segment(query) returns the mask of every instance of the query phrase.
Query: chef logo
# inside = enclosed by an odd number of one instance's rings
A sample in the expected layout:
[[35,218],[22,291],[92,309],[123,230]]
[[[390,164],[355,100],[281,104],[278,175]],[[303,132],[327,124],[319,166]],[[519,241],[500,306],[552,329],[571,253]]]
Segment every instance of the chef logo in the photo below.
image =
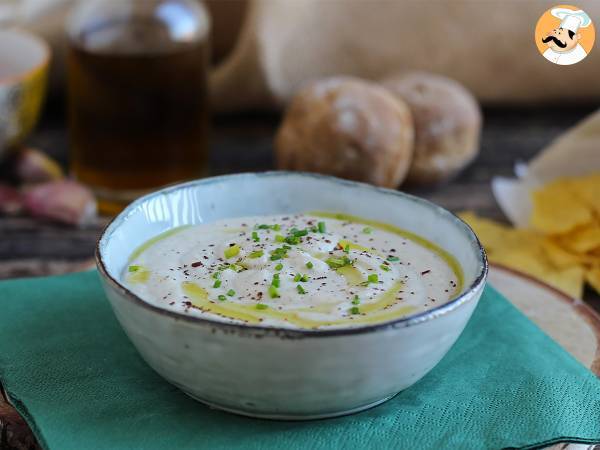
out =
[[538,21],[535,32],[535,42],[542,56],[552,63],[560,65],[571,65],[582,61],[592,49],[595,38],[595,31],[593,23],[586,12],[574,6],[566,5],[559,5],[546,11]]

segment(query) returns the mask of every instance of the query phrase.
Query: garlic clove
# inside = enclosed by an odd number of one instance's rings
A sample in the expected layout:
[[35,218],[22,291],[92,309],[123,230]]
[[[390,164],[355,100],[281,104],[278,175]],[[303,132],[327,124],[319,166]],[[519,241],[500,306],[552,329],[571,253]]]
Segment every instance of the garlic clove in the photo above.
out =
[[65,179],[63,180],[53,181],[34,185],[27,189],[24,194],[24,202],[26,210],[33,216],[52,220],[70,225],[83,226],[93,223],[97,215],[97,203],[91,191],[82,185],[72,180]]

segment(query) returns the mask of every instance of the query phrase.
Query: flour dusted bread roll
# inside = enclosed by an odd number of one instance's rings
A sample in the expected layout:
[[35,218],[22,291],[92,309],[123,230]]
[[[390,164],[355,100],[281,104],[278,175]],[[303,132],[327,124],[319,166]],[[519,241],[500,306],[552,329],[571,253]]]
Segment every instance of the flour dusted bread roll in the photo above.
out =
[[384,80],[383,85],[408,104],[415,124],[415,144],[413,160],[406,180],[415,184],[424,184],[442,182],[452,177],[474,159],[479,149],[479,140],[482,120],[479,107],[473,96],[458,82],[445,77],[424,72],[412,72],[401,75],[394,76]]
[[370,183],[375,185],[395,188],[404,180],[411,162],[414,140],[414,127],[409,109],[405,103],[377,84],[348,77],[335,77],[313,82],[296,94],[288,108],[275,140],[277,165],[279,169],[312,171]]

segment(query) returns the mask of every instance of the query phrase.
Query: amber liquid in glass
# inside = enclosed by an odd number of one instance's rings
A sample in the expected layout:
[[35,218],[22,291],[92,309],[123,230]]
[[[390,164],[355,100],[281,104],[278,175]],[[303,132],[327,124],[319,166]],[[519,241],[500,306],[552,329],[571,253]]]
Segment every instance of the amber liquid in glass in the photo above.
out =
[[165,33],[157,32],[157,24],[145,21],[136,21],[122,26],[118,23],[101,24],[84,32],[75,40],[70,42],[68,53],[69,122],[72,170],[77,179],[91,187],[97,194],[101,211],[110,214],[115,213],[136,197],[152,189],[182,180],[197,178],[206,173],[209,117],[207,87],[209,48],[208,39],[189,43],[173,43]]

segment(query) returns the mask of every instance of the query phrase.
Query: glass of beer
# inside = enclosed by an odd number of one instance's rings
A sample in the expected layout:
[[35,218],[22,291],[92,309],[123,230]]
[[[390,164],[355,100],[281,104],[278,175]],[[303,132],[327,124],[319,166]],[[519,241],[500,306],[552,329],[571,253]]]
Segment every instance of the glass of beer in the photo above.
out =
[[207,157],[209,113],[207,83],[209,52],[210,17],[204,5],[196,0],[82,0],[73,11],[68,23],[68,108],[71,149],[71,169],[76,178],[89,186],[97,195],[101,212],[113,215],[135,198],[153,189],[172,183],[201,176],[207,172]]

